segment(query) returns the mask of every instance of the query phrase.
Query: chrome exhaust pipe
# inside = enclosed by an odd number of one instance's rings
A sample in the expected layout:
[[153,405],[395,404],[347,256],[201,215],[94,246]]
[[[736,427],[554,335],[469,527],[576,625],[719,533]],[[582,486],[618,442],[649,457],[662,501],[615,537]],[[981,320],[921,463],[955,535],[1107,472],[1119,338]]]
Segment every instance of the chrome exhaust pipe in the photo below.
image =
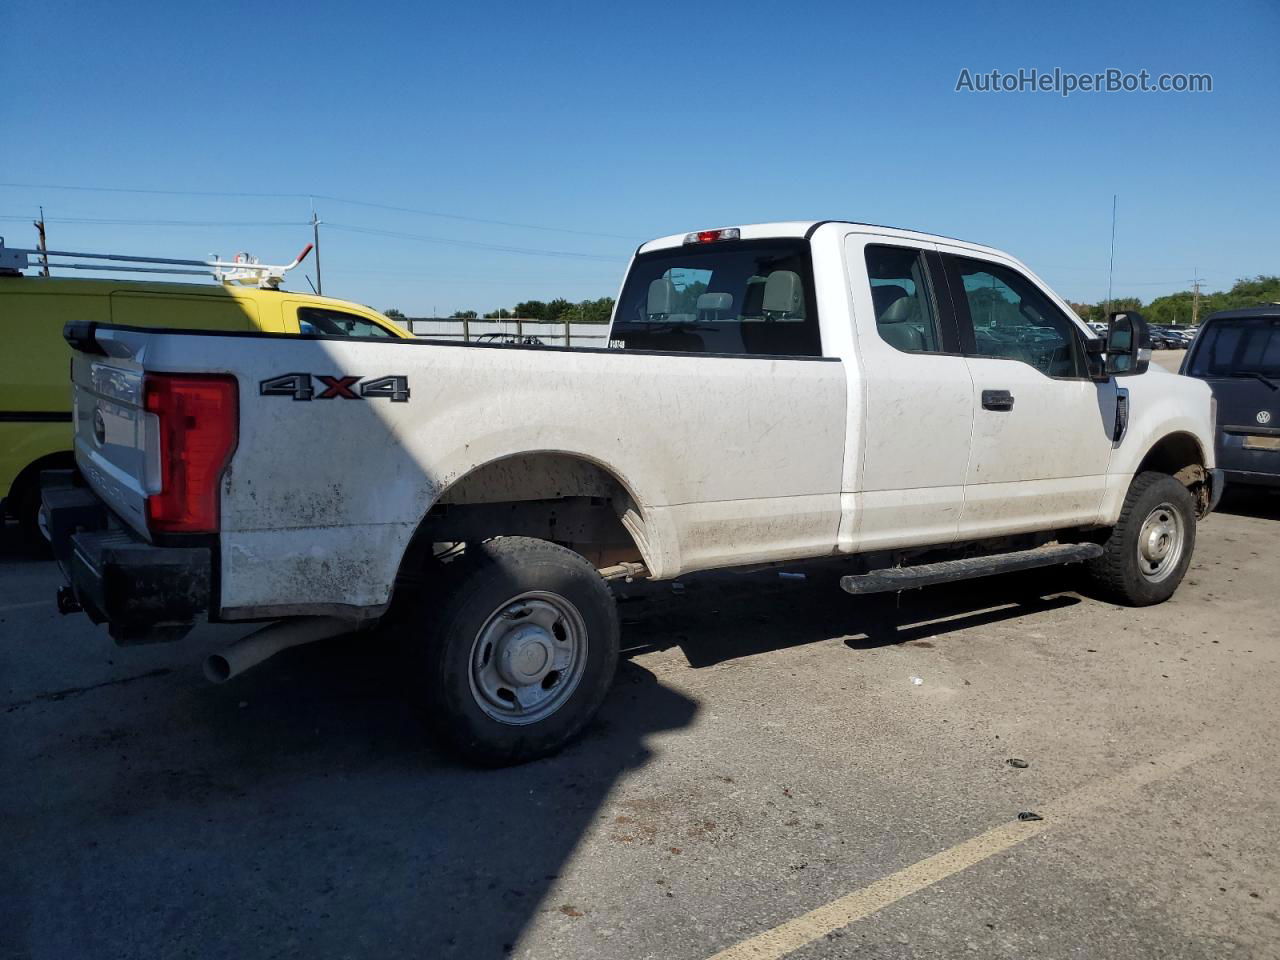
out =
[[207,656],[203,666],[204,675],[212,683],[221,684],[259,664],[285,649],[329,638],[353,631],[357,625],[351,621],[329,617],[303,617],[272,623],[238,640],[220,652]]

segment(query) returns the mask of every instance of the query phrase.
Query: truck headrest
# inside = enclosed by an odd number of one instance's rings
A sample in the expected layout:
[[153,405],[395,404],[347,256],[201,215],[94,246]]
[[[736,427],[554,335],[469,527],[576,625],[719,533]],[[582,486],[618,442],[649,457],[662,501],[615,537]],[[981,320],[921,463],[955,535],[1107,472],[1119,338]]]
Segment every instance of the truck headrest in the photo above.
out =
[[646,312],[648,316],[667,316],[675,311],[676,293],[673,282],[668,278],[662,277],[652,281],[649,286],[647,300]]
[[726,312],[732,309],[733,301],[732,294],[725,292],[709,292],[700,295],[696,302],[696,310],[700,313],[706,311]]
[[763,298],[763,309],[767,315],[778,315],[796,317],[803,317],[803,290],[800,278],[796,272],[787,270],[776,270],[768,276],[765,286]]
[[899,285],[893,284],[872,286],[873,303],[877,320],[883,318],[892,305],[908,297],[906,289]]

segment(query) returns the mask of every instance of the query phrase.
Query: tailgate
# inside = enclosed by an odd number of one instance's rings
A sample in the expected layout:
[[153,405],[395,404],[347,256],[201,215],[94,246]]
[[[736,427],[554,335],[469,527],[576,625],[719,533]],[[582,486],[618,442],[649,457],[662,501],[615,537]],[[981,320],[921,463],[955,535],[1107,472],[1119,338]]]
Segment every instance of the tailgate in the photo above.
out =
[[140,533],[147,536],[146,496],[159,490],[159,451],[157,418],[143,409],[143,368],[125,350],[119,357],[83,351],[91,344],[68,337],[74,349],[72,362],[74,442],[76,464],[90,486],[123,520]]

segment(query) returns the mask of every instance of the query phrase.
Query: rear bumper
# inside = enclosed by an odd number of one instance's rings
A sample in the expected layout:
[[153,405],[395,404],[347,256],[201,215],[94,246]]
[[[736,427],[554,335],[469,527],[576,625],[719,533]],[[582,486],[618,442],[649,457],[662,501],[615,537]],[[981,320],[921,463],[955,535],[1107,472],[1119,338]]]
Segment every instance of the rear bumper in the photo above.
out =
[[209,611],[212,594],[212,550],[201,546],[165,547],[152,545],[118,523],[103,503],[88,488],[69,486],[46,486],[43,492],[43,509],[54,555],[69,587],[60,592],[59,607],[66,612],[80,607],[96,623],[108,622],[111,636],[121,645],[181,639]]
[[1219,431],[1216,455],[1217,466],[1225,473],[1227,481],[1265,485],[1280,485],[1280,449],[1260,449],[1245,444],[1255,442],[1254,438],[1273,443],[1280,438],[1280,430],[1274,428],[1252,427],[1231,427]]
[[1280,487],[1280,472],[1267,473],[1244,471],[1229,471],[1224,471],[1226,482],[1259,486],[1267,486]]

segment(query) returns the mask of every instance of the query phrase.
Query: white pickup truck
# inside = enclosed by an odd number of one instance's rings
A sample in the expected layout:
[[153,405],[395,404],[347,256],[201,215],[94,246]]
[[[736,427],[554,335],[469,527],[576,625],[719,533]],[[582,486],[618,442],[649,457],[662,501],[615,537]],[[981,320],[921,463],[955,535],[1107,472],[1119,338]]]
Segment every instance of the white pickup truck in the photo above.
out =
[[1169,598],[1191,562],[1197,519],[1209,514],[1222,487],[1214,465],[1214,410],[1207,385],[1149,367],[1144,324],[1138,314],[1115,315],[1108,338],[1099,338],[1021,262],[993,248],[903,230],[839,221],[769,223],[673,235],[640,246],[621,287],[607,349],[188,332],[72,323],[77,473],[48,478],[43,515],[69,585],[59,595],[63,610],[83,609],[122,643],[180,637],[195,621],[278,621],[208,662],[210,676],[224,680],[288,644],[392,621],[418,648],[421,693],[446,744],[476,763],[510,763],[552,753],[582,728],[603,699],[617,665],[619,629],[609,578],[670,578],[706,569],[847,556],[849,593],[883,592],[1049,564],[1082,562],[1108,597],[1140,606]]

